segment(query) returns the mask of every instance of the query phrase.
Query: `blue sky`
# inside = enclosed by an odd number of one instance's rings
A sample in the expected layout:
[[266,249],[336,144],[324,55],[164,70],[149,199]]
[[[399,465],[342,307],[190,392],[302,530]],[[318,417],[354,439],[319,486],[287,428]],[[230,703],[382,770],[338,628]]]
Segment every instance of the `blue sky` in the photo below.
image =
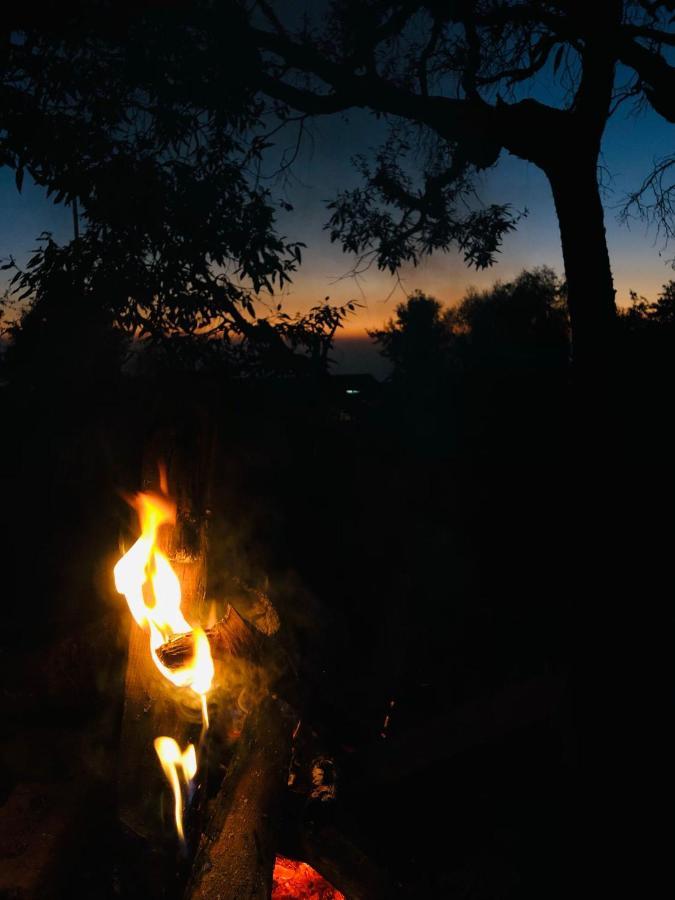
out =
[[[415,269],[408,267],[401,270],[401,284],[387,274],[371,269],[357,280],[345,277],[354,262],[329,241],[322,227],[327,217],[324,204],[342,187],[357,183],[350,161],[353,154],[366,151],[378,142],[382,129],[362,110],[343,117],[319,120],[295,165],[292,178],[285,189],[296,210],[279,222],[284,234],[307,243],[304,263],[283,301],[288,310],[303,309],[329,295],[336,303],[355,298],[365,305],[348,326],[354,337],[388,319],[407,291],[421,288],[446,303],[456,302],[470,285],[486,287],[499,278],[507,281],[525,267],[547,264],[563,273],[558,230],[548,185],[542,173],[533,166],[504,154],[496,168],[486,175],[481,193],[486,202],[509,202],[528,211],[517,232],[507,237],[497,264],[483,273],[467,269],[459,255],[453,252],[432,257]],[[607,233],[619,304],[627,304],[630,288],[653,298],[663,283],[675,275],[666,259],[675,255],[675,248],[663,248],[654,230],[637,221],[630,229],[616,222],[617,209],[626,192],[635,189],[656,159],[674,151],[673,128],[649,110],[636,115],[620,110],[608,125],[603,145],[603,163],[608,173],[605,197]],[[20,263],[26,260],[41,230],[51,230],[58,239],[67,239],[73,233],[70,209],[54,205],[27,179],[21,194],[17,192],[12,171],[0,168],[0,256],[14,255]]]

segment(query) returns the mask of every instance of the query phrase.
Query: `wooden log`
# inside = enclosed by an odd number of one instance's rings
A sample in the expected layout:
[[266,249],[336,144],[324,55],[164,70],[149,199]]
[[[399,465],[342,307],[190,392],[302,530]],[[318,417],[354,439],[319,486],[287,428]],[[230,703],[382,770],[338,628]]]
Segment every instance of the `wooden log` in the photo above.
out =
[[[205,630],[213,658],[223,660],[230,656],[255,662],[261,661],[265,653],[264,638],[242,618],[232,605],[228,605],[224,616],[212,627]],[[159,648],[157,653],[162,664],[171,669],[179,668],[189,663],[194,654],[194,640],[192,632],[177,636]]]
[[256,630],[267,636],[275,635],[280,629],[280,618],[268,595],[267,590],[251,587],[243,583],[239,578],[234,577],[233,591],[227,597],[247,622],[254,626]]
[[[166,832],[166,824],[161,815],[161,799],[166,788],[165,779],[153,748],[154,738],[163,735],[173,737],[183,748],[193,736],[194,729],[178,701],[177,692],[158,671],[151,659],[147,633],[134,622],[129,614],[130,625],[125,690],[118,768],[118,812],[121,823],[134,834],[156,846],[162,842]],[[197,623],[206,619],[206,568],[207,516],[210,478],[215,448],[215,437],[207,417],[198,414],[184,416],[181,426],[158,427],[146,444],[143,467],[143,491],[158,490],[160,486],[158,462],[165,462],[169,493],[177,504],[177,520],[174,528],[162,527],[158,535],[158,544],[170,561],[181,584],[183,613],[189,622]]]
[[296,718],[282,701],[268,695],[249,715],[218,794],[211,804],[211,819],[200,841],[185,896],[186,900],[267,900],[271,894],[273,870],[276,854],[282,797],[287,783],[291,748],[292,732]]
[[[266,693],[273,690],[294,708],[300,706],[299,684],[297,678],[297,660],[277,634],[262,633],[241,616],[232,604],[228,604],[225,614],[214,626],[205,630],[212,656],[216,664],[215,682],[219,689],[213,694],[214,700],[222,702],[226,695],[239,706],[246,709],[259,702]],[[158,655],[163,664],[169,668],[178,668],[188,663],[194,654],[194,639],[192,633],[180,635],[158,648]],[[270,603],[270,608],[276,618],[276,612]]]

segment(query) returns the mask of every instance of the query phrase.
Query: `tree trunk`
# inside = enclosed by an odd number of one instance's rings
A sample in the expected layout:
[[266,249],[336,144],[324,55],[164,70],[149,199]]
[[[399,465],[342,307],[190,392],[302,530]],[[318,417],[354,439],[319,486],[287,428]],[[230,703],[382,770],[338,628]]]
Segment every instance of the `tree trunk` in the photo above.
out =
[[572,155],[564,159],[559,159],[546,170],[552,189],[559,224],[568,294],[568,305],[571,319],[574,364],[583,381],[590,377],[603,383],[609,374],[614,343],[616,320],[615,292],[607,245],[603,210],[597,176],[597,161],[594,154],[588,154],[579,159]]

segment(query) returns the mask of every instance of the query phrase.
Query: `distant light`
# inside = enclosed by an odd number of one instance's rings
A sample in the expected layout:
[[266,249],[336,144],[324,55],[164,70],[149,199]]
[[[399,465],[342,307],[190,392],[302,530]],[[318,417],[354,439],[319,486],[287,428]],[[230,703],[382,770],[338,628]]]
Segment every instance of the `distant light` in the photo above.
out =
[[346,389],[346,394],[351,395],[357,395],[361,392],[357,389]]

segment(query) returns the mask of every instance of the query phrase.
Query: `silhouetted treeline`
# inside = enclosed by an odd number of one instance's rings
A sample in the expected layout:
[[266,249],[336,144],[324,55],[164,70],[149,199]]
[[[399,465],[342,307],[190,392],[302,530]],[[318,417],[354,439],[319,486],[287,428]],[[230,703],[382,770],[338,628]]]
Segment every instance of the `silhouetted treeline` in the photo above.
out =
[[633,293],[631,306],[618,310],[615,365],[606,371],[611,387],[601,408],[586,407],[584,393],[575,386],[571,361],[571,336],[565,284],[548,266],[524,271],[511,282],[498,282],[484,292],[471,289],[458,304],[449,308],[419,291],[397,307],[395,316],[385,327],[370,332],[371,338],[392,367],[390,404],[406,444],[424,443],[436,452],[530,449],[546,444],[562,449],[587,423],[587,415],[596,416],[600,438],[610,444],[624,428],[648,442],[657,429],[661,436],[668,423],[652,409],[665,401],[673,385],[675,350],[675,280],[666,284],[654,302]]
[[[548,267],[539,267],[480,292],[471,288],[459,303],[449,308],[419,291],[397,307],[394,319],[369,335],[392,368],[381,411],[408,446],[418,444],[436,452],[525,447],[569,440],[571,426],[578,427],[584,399],[574,394],[565,283]],[[246,337],[226,332],[216,335],[167,334],[160,340],[132,339],[106,305],[79,287],[74,273],[59,266],[40,266],[31,302],[8,333],[9,340],[0,364],[3,381],[13,396],[55,410],[65,403],[67,419],[130,379],[199,374],[221,381],[325,378],[330,374],[334,339],[346,316],[354,311],[354,303],[336,307],[323,303],[295,319],[277,310],[272,321],[262,318]],[[607,403],[604,411],[630,428],[634,416],[647,440],[651,429],[667,425],[657,411],[672,383],[675,342],[675,281],[670,281],[653,302],[633,292],[631,306],[620,310],[617,325],[617,359],[613,374],[613,409]],[[652,423],[643,420],[654,412]]]
[[498,282],[489,290],[481,292],[471,289],[457,306],[444,309],[438,301],[419,292],[397,308],[396,318],[384,328],[369,333],[392,364],[394,381],[417,380],[444,373],[485,369],[502,370],[529,368],[561,368],[567,365],[569,354],[569,321],[564,302],[564,286],[550,268],[523,271],[513,282]]
[[[31,649],[120,607],[110,579],[121,535],[130,535],[127,505],[119,494],[139,487],[144,443],[159,423],[186,429],[204,410],[221,428],[209,526],[216,598],[227,576],[270,586],[274,602],[303,649],[307,717],[337,757],[344,786],[338,815],[354,822],[367,853],[412,888],[412,896],[450,897],[458,884],[471,884],[475,900],[573,897],[580,810],[595,818],[626,809],[629,786],[614,794],[641,740],[649,747],[647,712],[659,686],[673,684],[664,656],[653,652],[653,636],[670,613],[673,480],[666,467],[625,466],[633,449],[619,443],[600,465],[583,446],[566,458],[571,443],[567,407],[572,390],[563,284],[546,268],[467,297],[451,310],[417,293],[375,337],[394,367],[391,382],[366,395],[365,382],[285,374],[230,377],[236,369],[210,369],[196,354],[194,365],[160,347],[129,369],[128,347],[110,321],[72,295],[71,328],[43,302],[27,312],[6,360],[0,399],[6,440],[0,443],[5,652]],[[553,681],[561,686],[561,700],[551,716],[365,793],[359,788],[363,757],[379,752],[384,716],[392,740],[520,685]],[[633,374],[647,358],[672,360],[671,285],[652,304],[638,298],[619,320]],[[668,421],[670,380],[630,382],[617,386],[627,427],[646,440],[636,409],[660,403],[660,418]],[[585,753],[610,720],[617,734],[589,786],[581,781],[577,741]],[[9,752],[0,761],[0,797],[7,796],[24,771]],[[86,896],[78,869],[71,893]],[[116,747],[117,734],[102,733],[100,743]],[[508,702],[494,714],[509,723]],[[115,864],[110,855],[100,863],[102,873]]]

